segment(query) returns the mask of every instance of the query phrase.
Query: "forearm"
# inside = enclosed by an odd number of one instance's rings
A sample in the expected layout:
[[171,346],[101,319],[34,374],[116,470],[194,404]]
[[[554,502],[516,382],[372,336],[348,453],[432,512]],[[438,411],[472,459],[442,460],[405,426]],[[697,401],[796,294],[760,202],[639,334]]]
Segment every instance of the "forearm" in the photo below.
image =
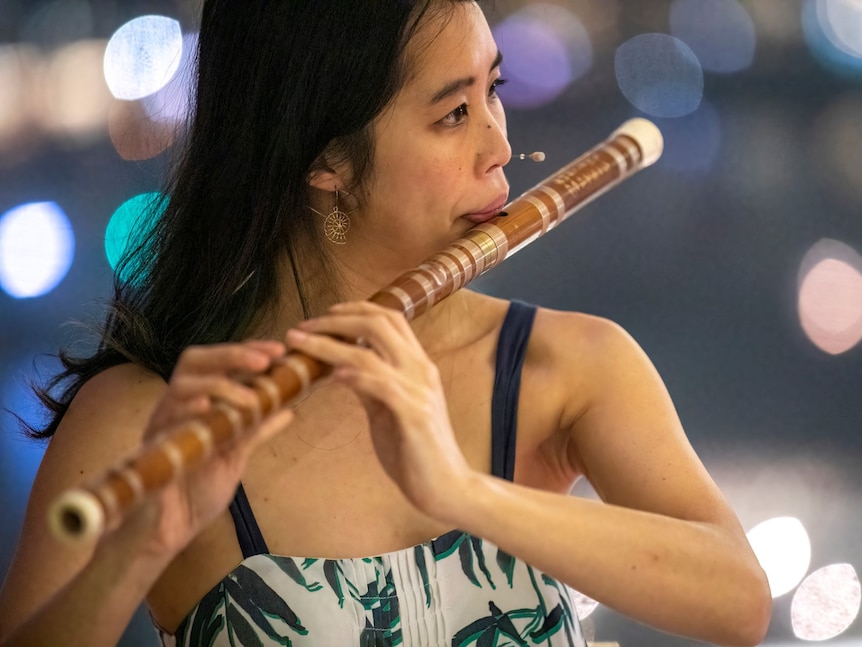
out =
[[67,647],[87,647],[117,644],[136,610],[167,564],[166,558],[144,557],[129,552],[129,547],[118,541],[107,539],[101,543],[84,569],[52,598],[33,614],[9,636],[4,635],[0,647],[31,647],[37,645],[63,645]]
[[450,520],[458,527],[481,536],[577,590],[629,616],[663,630],[726,645],[756,644],[769,612],[768,592],[764,595],[765,579],[755,560],[749,559],[732,534],[716,525],[686,521],[569,496],[535,490],[483,475],[477,475],[474,487]]

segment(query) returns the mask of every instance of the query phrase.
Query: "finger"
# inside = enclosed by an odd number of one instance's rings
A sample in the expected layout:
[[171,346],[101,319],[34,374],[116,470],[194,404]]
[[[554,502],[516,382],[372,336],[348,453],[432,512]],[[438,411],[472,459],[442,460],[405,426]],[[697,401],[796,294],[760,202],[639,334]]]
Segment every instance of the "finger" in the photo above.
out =
[[333,315],[376,315],[384,317],[388,320],[400,331],[404,333],[408,331],[412,332],[409,322],[403,312],[395,309],[382,306],[369,301],[354,301],[335,304],[328,309]]
[[290,347],[335,367],[348,365],[353,366],[362,366],[368,368],[383,363],[383,358],[371,349],[344,342],[327,335],[311,333],[297,329],[291,329],[287,335],[287,342]]
[[174,373],[213,373],[245,372],[258,373],[267,369],[272,364],[272,356],[261,348],[262,344],[247,344],[233,343],[202,346],[190,346],[181,354],[176,366]]
[[416,402],[416,398],[412,396],[409,389],[405,387],[393,372],[384,370],[375,372],[363,370],[343,365],[333,372],[333,380],[344,384],[352,389],[365,401],[371,401],[381,404],[398,417],[409,411]]
[[286,349],[284,343],[278,340],[262,339],[250,339],[242,343],[245,345],[253,349],[264,353],[273,358],[279,357],[284,355]]
[[162,402],[152,414],[144,438],[149,438],[163,432],[168,429],[183,421],[203,415],[211,408],[211,402],[208,396],[201,395],[187,400],[172,400]]
[[358,345],[372,348],[387,362],[399,366],[403,366],[416,357],[417,353],[423,352],[421,346],[410,328],[401,329],[394,320],[380,312],[369,312],[362,314],[326,315],[301,322],[300,329],[306,332],[329,335],[347,339],[356,339]]
[[205,396],[211,400],[221,400],[238,407],[245,408],[251,408],[257,406],[257,396],[253,389],[238,382],[226,376],[215,374],[208,375],[177,375],[170,381],[170,398],[179,401]]

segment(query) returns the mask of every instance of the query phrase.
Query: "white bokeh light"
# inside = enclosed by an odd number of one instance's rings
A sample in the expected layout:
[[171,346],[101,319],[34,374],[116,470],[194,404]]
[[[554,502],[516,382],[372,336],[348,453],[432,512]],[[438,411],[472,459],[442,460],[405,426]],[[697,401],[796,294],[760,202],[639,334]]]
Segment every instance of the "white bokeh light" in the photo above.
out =
[[824,33],[835,46],[842,51],[852,56],[862,58],[862,2],[858,0],[817,0],[817,15]]
[[105,50],[104,63],[105,80],[115,98],[126,100],[137,100],[158,91],[170,82],[182,62],[183,38],[180,25],[176,20],[163,16],[149,15],[134,19],[121,26],[112,36]]
[[862,592],[858,575],[852,565],[846,564],[834,564],[818,569],[805,579],[794,594],[791,609],[791,621],[794,634],[802,640],[817,641],[828,640],[841,634],[849,628],[858,615],[862,604]]
[[0,216],[0,287],[14,298],[26,298],[42,296],[54,289],[67,274],[73,260],[75,240],[71,225],[63,210],[55,202],[40,202],[21,205]]
[[195,74],[195,53],[197,49],[198,37],[197,33],[184,34],[180,65],[170,81],[162,88],[156,92],[144,98],[142,102],[147,115],[153,122],[166,123],[181,123],[186,120],[189,110],[189,105]]
[[778,597],[794,589],[805,575],[810,565],[811,547],[808,534],[800,521],[792,517],[778,517],[761,522],[746,534],[755,554],[768,579],[772,597]]
[[803,33],[810,50],[818,60],[832,71],[857,77],[862,71],[862,0],[806,0],[802,10],[802,21]]

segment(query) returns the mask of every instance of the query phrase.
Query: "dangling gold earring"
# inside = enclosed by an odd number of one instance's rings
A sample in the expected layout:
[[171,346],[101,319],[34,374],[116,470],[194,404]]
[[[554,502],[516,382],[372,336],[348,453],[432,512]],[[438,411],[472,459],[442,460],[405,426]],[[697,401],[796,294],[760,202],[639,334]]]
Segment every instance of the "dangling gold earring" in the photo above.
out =
[[347,232],[350,226],[350,219],[347,213],[344,212],[339,208],[338,201],[339,190],[335,190],[335,201],[329,214],[326,215],[324,222],[324,234],[329,241],[335,244],[342,245],[347,242]]

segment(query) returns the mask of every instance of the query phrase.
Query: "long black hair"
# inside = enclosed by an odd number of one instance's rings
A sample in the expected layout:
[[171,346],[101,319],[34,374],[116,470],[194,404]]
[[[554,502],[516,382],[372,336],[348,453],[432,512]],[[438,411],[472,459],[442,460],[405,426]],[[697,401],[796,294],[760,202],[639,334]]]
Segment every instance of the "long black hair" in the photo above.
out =
[[251,0],[205,0],[198,43],[194,105],[176,167],[156,208],[164,213],[137,246],[128,251],[115,272],[114,292],[96,351],[86,358],[59,352],[64,369],[36,392],[51,415],[43,429],[29,427],[26,432],[34,438],[52,437],[76,393],[89,378],[114,365],[132,361],[168,379],[180,353],[186,346],[242,339],[278,301],[282,263],[292,270],[298,303],[307,318],[317,307],[308,286],[331,282],[333,269],[319,236],[320,217],[308,209],[308,173],[322,164],[349,161],[356,186],[368,175],[373,157],[372,121],[384,109],[410,74],[404,48],[429,14],[452,5],[448,0]]

